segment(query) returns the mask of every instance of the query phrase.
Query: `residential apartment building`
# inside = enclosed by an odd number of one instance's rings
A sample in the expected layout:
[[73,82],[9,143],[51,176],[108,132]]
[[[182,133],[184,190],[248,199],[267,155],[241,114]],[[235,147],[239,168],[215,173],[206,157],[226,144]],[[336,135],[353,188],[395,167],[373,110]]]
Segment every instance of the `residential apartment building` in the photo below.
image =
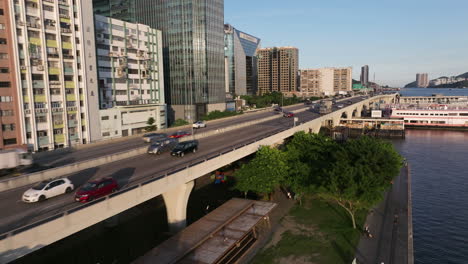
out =
[[78,144],[82,144],[99,139],[99,119],[96,113],[99,105],[97,87],[97,83],[92,6],[88,0],[37,0],[33,1],[15,0],[9,2],[15,4],[9,11],[11,26],[16,33],[12,35],[13,54],[12,59],[15,66],[18,98],[21,111],[19,116],[21,123],[19,127],[24,143],[31,144],[35,150],[46,150]]
[[300,95],[307,97],[316,96],[314,97],[328,96],[338,94],[344,94],[352,90],[352,67],[347,67],[345,68],[329,68],[309,69],[305,69],[300,71]]
[[418,88],[425,88],[429,86],[429,82],[428,75],[427,73],[417,73],[416,76],[416,84]]
[[229,24],[225,24],[224,27],[225,59],[225,68],[226,72],[225,76],[226,80],[226,92],[232,100],[232,95],[252,95],[257,93],[257,49],[260,48],[260,39],[238,30]]
[[17,34],[12,30],[10,12],[10,1],[6,0],[0,0],[0,149],[19,147],[22,143],[20,117],[18,99],[15,64],[12,58],[14,57],[13,48],[13,34]]
[[94,0],[96,13],[131,22],[145,24],[162,31],[163,40],[164,72],[164,77],[166,101],[171,122],[180,118],[191,121],[195,120],[207,113],[216,110],[225,110],[226,106],[224,56],[224,0],[196,0],[178,1],[156,0]]
[[100,105],[101,135],[103,139],[131,135],[143,132],[149,117],[155,120],[154,125],[159,129],[166,128],[166,108],[164,96],[163,60],[162,51],[162,32],[142,24],[131,23],[107,17],[96,15],[95,22],[99,91]]
[[361,74],[360,79],[361,85],[362,85],[367,87],[369,83],[369,67],[370,66],[366,65],[362,67],[361,68]]
[[293,47],[276,47],[272,48],[262,48],[257,50],[258,58],[258,94],[263,94],[275,91],[289,94],[297,92],[298,72],[298,54],[299,52],[297,48]]

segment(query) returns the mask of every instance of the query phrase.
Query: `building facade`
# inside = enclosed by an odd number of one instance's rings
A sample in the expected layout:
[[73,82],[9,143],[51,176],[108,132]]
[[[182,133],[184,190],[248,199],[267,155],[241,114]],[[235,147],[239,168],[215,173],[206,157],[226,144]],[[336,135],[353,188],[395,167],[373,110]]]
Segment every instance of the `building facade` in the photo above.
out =
[[370,66],[366,65],[362,67],[361,68],[361,74],[360,79],[361,85],[362,85],[367,87],[369,83],[369,67]]
[[225,76],[226,80],[226,93],[232,98],[233,95],[252,95],[257,93],[257,49],[260,48],[260,39],[240,31],[228,24],[224,24],[224,28],[225,58],[226,72]]
[[128,21],[145,24],[162,31],[163,39],[164,77],[166,101],[171,122],[179,118],[192,121],[214,110],[225,110],[226,104],[224,58],[224,0],[195,0],[179,1],[157,0],[94,0],[96,13]]
[[429,82],[428,75],[427,73],[417,73],[416,76],[416,84],[418,88],[425,88],[429,86]]
[[262,95],[263,94],[275,91],[289,94],[297,92],[298,74],[298,54],[299,52],[297,48],[293,47],[276,47],[272,48],[264,48],[258,49],[258,94]]
[[90,142],[98,138],[98,130],[91,127],[99,124],[98,116],[92,112],[98,108],[97,78],[94,51],[94,30],[92,26],[92,5],[88,1],[76,0],[63,0],[59,2],[47,0],[36,1],[14,1],[14,8],[9,9],[11,26],[14,32],[12,39],[13,54],[12,59],[15,66],[16,74],[17,92],[21,111],[19,116],[21,123],[19,127],[24,143],[31,144],[35,150],[46,150]]
[[329,68],[309,69],[305,69],[300,71],[300,94],[303,96],[309,97],[313,96],[317,97],[328,96],[338,94],[343,94],[347,93],[352,90],[352,67],[347,67],[345,68]]
[[16,34],[11,25],[11,15],[10,11],[11,7],[9,1],[5,0],[0,0],[0,68],[0,149],[9,148],[13,148],[21,146],[22,142],[19,106],[18,99],[16,76],[16,67],[13,60],[14,56],[13,50],[13,34]]
[[121,20],[95,15],[96,42],[100,107],[101,135],[103,139],[114,137],[127,136],[143,132],[149,117],[155,120],[154,125],[159,129],[166,128],[166,110],[164,94],[163,60],[162,51],[162,32],[146,25],[126,22]]

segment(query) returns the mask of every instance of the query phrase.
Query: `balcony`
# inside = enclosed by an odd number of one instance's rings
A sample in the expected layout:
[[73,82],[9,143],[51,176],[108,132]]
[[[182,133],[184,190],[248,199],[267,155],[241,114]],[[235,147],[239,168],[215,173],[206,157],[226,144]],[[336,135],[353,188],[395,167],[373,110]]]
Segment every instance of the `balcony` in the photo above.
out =
[[46,87],[44,85],[44,81],[36,80],[38,81],[33,81],[33,88],[42,88]]
[[46,46],[49,47],[54,48],[58,48],[58,44],[56,40],[52,40],[48,39],[46,43]]
[[65,126],[63,123],[64,122],[60,120],[60,121],[58,120],[56,121],[54,121],[54,129],[58,129],[66,127]]
[[57,143],[63,143],[65,142],[65,138],[63,134],[58,134],[54,135],[54,142]]
[[34,102],[41,102],[45,103],[46,102],[46,98],[44,94],[43,96],[42,94],[40,95],[34,95]]
[[81,119],[81,123],[83,127],[84,126],[86,125],[86,119]]
[[70,42],[62,42],[62,48],[65,49],[72,49],[72,43]]
[[26,132],[31,132],[31,125],[28,123],[26,123],[25,129],[26,127]]
[[75,94],[67,94],[66,97],[66,101],[76,101],[76,97]]
[[54,67],[49,67],[48,70],[49,74],[52,75],[59,75],[60,73],[60,68]]
[[38,142],[39,146],[44,146],[49,144],[49,138],[46,136],[41,136],[43,137],[38,137]]
[[69,67],[64,67],[64,74],[73,75],[74,71],[73,72],[73,68]]
[[26,102],[30,102],[29,97],[28,95],[24,95],[23,97],[23,101]]
[[79,139],[78,134],[72,134],[69,136],[69,140],[72,141],[77,141]]
[[65,88],[75,88],[75,83],[72,81],[66,81],[65,84]]
[[77,127],[77,120],[69,120],[68,123],[68,127],[70,128],[74,127]]
[[41,42],[40,38],[30,37],[29,39],[29,43],[32,44],[39,46],[41,46]]

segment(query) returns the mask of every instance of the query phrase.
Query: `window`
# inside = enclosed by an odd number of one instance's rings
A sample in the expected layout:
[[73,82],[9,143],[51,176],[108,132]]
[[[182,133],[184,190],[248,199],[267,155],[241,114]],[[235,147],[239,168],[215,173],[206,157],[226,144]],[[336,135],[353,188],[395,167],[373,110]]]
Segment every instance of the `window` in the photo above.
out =
[[0,68],[0,73],[9,73],[9,68]]
[[17,144],[17,142],[16,138],[13,138],[9,139],[4,139],[3,142],[4,145],[12,145]]
[[0,44],[7,44],[7,40],[4,38],[0,38]]
[[107,120],[109,120],[109,116],[102,116],[101,119],[102,121]]
[[0,9],[0,15],[4,15],[4,10],[2,9]]
[[13,110],[0,110],[0,116],[13,116],[14,114]]
[[15,129],[15,124],[2,124],[2,131],[14,131]]
[[11,84],[10,82],[0,82],[0,88],[8,88],[12,85]]
[[47,121],[47,117],[45,116],[36,116],[36,122],[39,123],[46,123]]
[[0,30],[4,30],[5,28],[5,24],[1,23],[0,24]]
[[0,102],[12,102],[12,96],[0,96]]
[[103,132],[102,135],[104,137],[110,136],[110,132]]
[[9,57],[7,53],[0,53],[0,59],[8,59]]

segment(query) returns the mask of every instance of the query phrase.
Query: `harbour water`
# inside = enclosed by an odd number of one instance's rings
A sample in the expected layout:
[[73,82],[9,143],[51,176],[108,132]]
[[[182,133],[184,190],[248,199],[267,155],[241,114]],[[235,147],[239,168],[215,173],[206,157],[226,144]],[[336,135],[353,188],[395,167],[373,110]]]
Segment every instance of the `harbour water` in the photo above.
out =
[[[468,169],[468,131],[411,130],[407,130],[405,140],[393,140],[396,147],[410,162],[412,171],[412,184],[415,263],[440,263],[461,264],[468,263]],[[446,95],[468,95],[468,89],[417,89],[403,89],[401,93],[406,96],[429,96],[435,93],[440,93]]]

